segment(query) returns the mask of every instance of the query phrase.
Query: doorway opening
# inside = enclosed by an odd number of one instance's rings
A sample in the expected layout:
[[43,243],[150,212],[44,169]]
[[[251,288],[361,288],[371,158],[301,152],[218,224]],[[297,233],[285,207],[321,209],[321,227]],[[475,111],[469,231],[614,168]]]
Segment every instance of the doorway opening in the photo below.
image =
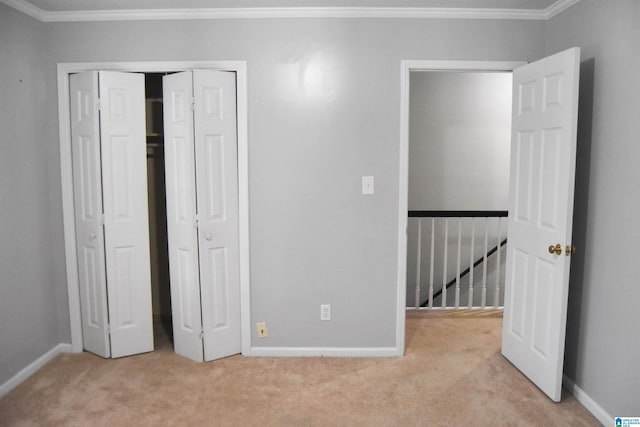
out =
[[408,198],[407,308],[448,309],[467,309],[502,308],[504,299],[504,288],[509,180],[512,92],[512,73],[499,71],[418,71],[410,71]]
[[[524,62],[478,61],[443,61],[403,60],[401,64],[401,91],[400,144],[398,226],[398,260],[397,293],[397,312],[396,331],[398,354],[404,354],[405,340],[406,307],[409,300],[414,304],[419,301],[418,307],[426,300],[425,295],[430,295],[428,288],[424,292],[422,285],[418,284],[419,296],[415,291],[413,297],[408,297],[408,278],[407,270],[408,266],[409,200],[409,170],[411,81],[412,73],[429,72],[466,73],[481,72],[488,73],[501,72],[510,73],[516,68],[525,64]],[[445,301],[449,298],[443,291],[440,302]],[[416,289],[414,280],[412,290]],[[432,306],[434,299],[432,295],[431,300]],[[443,280],[444,286],[446,290],[446,284]],[[443,260],[442,268],[445,269]]]

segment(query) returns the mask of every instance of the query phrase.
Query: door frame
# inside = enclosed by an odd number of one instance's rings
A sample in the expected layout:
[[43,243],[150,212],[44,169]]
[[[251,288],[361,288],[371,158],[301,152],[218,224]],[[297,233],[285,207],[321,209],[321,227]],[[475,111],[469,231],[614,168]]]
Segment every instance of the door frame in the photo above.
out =
[[57,68],[59,141],[60,157],[62,202],[67,283],[72,352],[79,353],[83,351],[83,345],[79,291],[77,254],[75,244],[75,215],[73,193],[72,158],[70,120],[69,75],[73,73],[88,71],[117,71],[151,73],[174,72],[196,69],[209,69],[236,72],[238,168],[239,217],[240,299],[242,355],[251,354],[250,279],[248,169],[248,107],[247,84],[247,61],[161,61],[159,62],[116,62],[58,63]]
[[491,72],[512,72],[516,68],[526,64],[526,61],[459,61],[437,60],[401,60],[400,128],[399,173],[398,234],[397,314],[396,327],[396,343],[399,356],[403,355],[405,348],[406,296],[407,242],[408,210],[409,120],[410,92],[410,72],[414,71]]

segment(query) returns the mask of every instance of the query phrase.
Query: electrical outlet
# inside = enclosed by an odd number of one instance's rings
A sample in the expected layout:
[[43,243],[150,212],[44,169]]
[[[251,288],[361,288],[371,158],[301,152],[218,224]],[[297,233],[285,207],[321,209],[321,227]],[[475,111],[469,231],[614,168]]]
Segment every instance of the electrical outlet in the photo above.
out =
[[331,320],[331,305],[329,304],[322,304],[320,307],[320,320],[322,321],[326,321]]
[[257,322],[256,324],[258,336],[260,338],[264,338],[268,337],[268,332],[266,322]]

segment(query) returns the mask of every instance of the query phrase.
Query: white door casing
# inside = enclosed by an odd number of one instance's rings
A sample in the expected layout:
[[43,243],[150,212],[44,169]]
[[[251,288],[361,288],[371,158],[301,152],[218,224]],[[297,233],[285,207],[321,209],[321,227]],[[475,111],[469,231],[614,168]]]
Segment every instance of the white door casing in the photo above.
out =
[[102,222],[102,183],[101,160],[98,108],[98,73],[93,71],[70,75],[70,101],[74,198],[79,287],[81,304],[81,317],[84,346],[86,350],[106,358],[111,356],[110,342],[107,328],[108,324],[104,239],[104,232]]
[[175,353],[198,362],[203,361],[202,325],[198,249],[194,139],[193,100],[193,77],[190,71],[163,76],[164,135],[167,219],[173,331]]
[[231,72],[208,70],[193,70],[195,106],[195,134],[197,193],[197,203],[199,230],[200,275],[204,345],[204,357],[207,361],[241,353],[239,234],[236,96],[236,74]]
[[[567,245],[571,245],[575,164],[580,49],[573,48],[513,70],[513,105],[508,242],[502,348],[502,353],[554,401],[560,401],[561,391],[570,261]],[[562,254],[551,253],[549,247],[560,243]]]
[[164,95],[165,149],[169,246],[175,349],[177,353],[196,361],[212,360],[241,352],[238,183],[238,171],[235,73],[209,70],[193,70],[163,77]]

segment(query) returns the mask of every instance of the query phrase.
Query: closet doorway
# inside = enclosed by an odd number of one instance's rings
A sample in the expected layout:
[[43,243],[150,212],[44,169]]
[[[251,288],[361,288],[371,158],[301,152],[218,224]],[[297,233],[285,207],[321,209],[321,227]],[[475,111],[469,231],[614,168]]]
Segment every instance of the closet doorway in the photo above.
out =
[[[231,329],[217,313],[210,319],[211,331],[219,334],[224,330],[234,329],[236,353],[248,354],[250,350],[249,317],[248,202],[248,187],[246,99],[246,63],[238,61],[225,62],[153,63],[58,64],[60,142],[63,206],[71,330],[73,351],[80,352],[85,348],[82,323],[82,307],[80,295],[82,281],[86,276],[81,275],[82,258],[75,241],[77,235],[79,241],[82,230],[78,229],[76,219],[78,210],[74,206],[74,188],[72,136],[70,108],[73,104],[73,97],[69,95],[70,75],[104,69],[105,75],[115,71],[126,73],[146,73],[148,77],[147,88],[148,95],[146,100],[147,120],[141,125],[147,128],[149,138],[146,148],[147,164],[142,167],[148,173],[149,189],[150,225],[151,233],[146,242],[151,248],[151,257],[154,261],[150,263],[154,278],[154,293],[147,289],[149,309],[153,304],[158,323],[167,326],[170,305],[173,309],[174,326],[171,330],[176,331],[175,319],[176,301],[189,294],[189,290],[173,290],[174,295],[180,295],[170,303],[166,287],[167,255],[162,250],[154,251],[163,247],[164,234],[154,232],[162,229],[165,217],[162,213],[163,186],[161,168],[166,149],[159,139],[158,120],[161,113],[157,87],[153,88],[153,81],[162,78],[161,74],[172,74],[191,69],[219,70],[218,74],[233,76],[236,92],[233,100],[238,104],[230,107],[238,114],[234,124],[234,141],[234,148],[238,150],[233,162],[236,170],[231,172],[237,180],[236,200],[237,212],[229,214],[236,218],[238,272],[235,278],[238,298],[231,302],[240,314]],[[200,343],[207,333],[206,316],[212,313],[202,313],[199,308],[196,313],[201,325],[186,323]],[[225,354],[205,349],[203,356],[203,351],[184,355],[195,360],[212,360]],[[219,271],[224,252],[212,250],[206,253],[216,264],[215,268],[207,268],[204,274]],[[204,285],[203,295],[210,291],[220,297],[225,290],[225,286],[210,290]],[[214,95],[203,101],[203,105],[212,106],[218,92],[214,89],[208,93]],[[193,306],[183,300],[179,310]],[[190,102],[179,107],[186,107],[186,111],[193,112]],[[203,240],[210,240],[214,237],[209,230]],[[216,195],[219,188],[208,188],[209,193]],[[185,315],[180,315],[177,320],[185,320]],[[114,357],[127,353],[113,353]],[[197,270],[192,276],[201,276]],[[165,182],[164,189],[172,184]],[[196,97],[187,97],[187,102]],[[174,267],[174,271],[185,271]],[[115,299],[115,305],[119,305],[119,300]],[[118,310],[118,306],[108,308]],[[110,203],[107,198],[104,203]]]
[[154,346],[158,349],[158,344],[168,339],[173,345],[173,331],[167,227],[167,216],[164,143],[163,102],[163,88],[162,83],[163,73],[145,73],[146,158],[148,198],[150,259]]

